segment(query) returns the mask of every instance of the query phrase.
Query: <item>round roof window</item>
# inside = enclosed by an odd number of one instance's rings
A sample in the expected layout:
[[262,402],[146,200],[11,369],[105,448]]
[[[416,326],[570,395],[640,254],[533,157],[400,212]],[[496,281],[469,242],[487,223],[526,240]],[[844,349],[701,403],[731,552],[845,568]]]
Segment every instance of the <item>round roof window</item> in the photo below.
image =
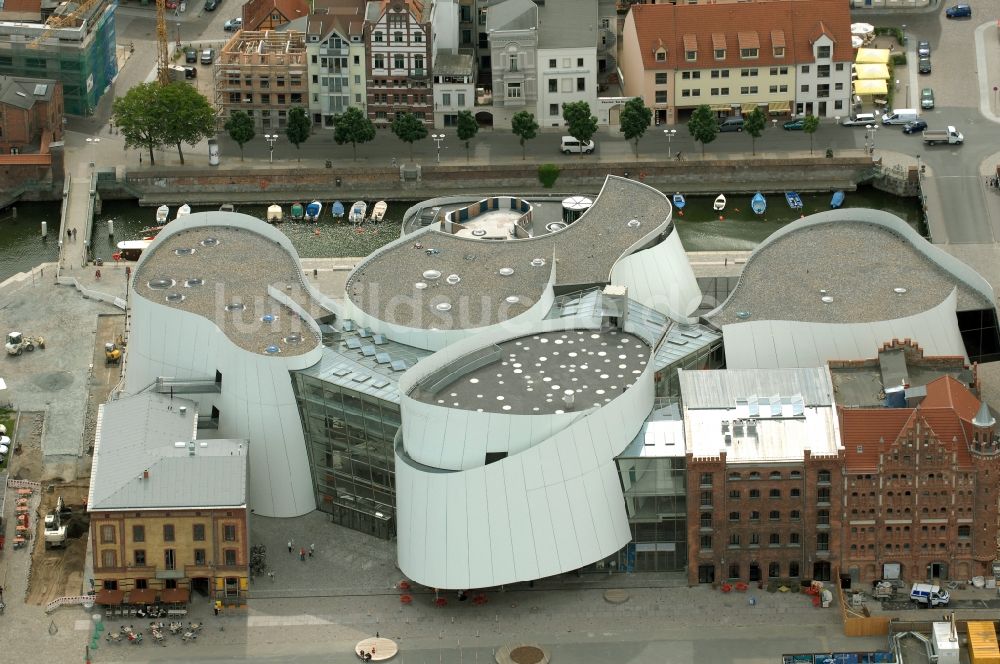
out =
[[505,298],[505,301],[510,304],[515,304],[519,302],[520,302],[520,298],[516,295],[512,295]]
[[279,346],[275,345],[268,345],[265,349],[265,353],[270,354],[276,354],[280,352]]
[[455,285],[461,281],[461,278],[456,274],[451,274],[446,278],[446,282],[451,285]]
[[179,256],[191,255],[196,251],[192,248],[188,248],[179,248],[174,250],[174,253]]
[[202,240],[200,244],[205,247],[213,247],[219,245],[220,241],[216,238],[212,237],[209,237]]
[[545,265],[545,260],[542,258],[535,258],[531,260],[531,265],[536,267],[540,267]]
[[641,222],[637,219],[632,219],[627,222],[627,226],[630,228],[637,228],[641,226]]
[[265,314],[261,317],[261,321],[267,323],[272,323],[277,320],[277,316],[273,314],[267,313],[269,314]]
[[225,306],[226,311],[231,312],[238,312],[246,310],[246,305],[242,303],[233,303]]
[[204,285],[204,280],[200,278],[190,278],[184,282],[185,287],[196,287]]
[[452,306],[449,302],[442,302],[435,305],[435,309],[442,312],[451,310]]
[[435,270],[425,270],[422,275],[424,279],[433,280],[440,278],[442,272]]
[[175,285],[175,280],[167,278],[156,278],[158,279],[153,279],[147,282],[148,288],[155,290],[159,290],[166,289],[171,287]]
[[510,276],[514,273],[514,269],[509,267],[503,267],[499,269],[499,274],[502,276]]
[[427,283],[423,282],[415,282],[414,287],[418,290],[423,290],[427,288],[428,287]]
[[178,303],[184,300],[185,296],[179,293],[174,292],[168,293],[165,297],[166,301],[173,303]]

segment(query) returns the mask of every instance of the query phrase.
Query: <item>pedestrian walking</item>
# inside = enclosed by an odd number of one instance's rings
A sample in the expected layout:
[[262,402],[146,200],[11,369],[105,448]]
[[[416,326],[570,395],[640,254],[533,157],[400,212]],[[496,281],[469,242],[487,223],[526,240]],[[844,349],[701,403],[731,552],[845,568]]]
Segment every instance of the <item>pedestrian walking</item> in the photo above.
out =
[[288,551],[291,554],[293,551],[293,540],[289,539],[287,543]]
[[308,552],[309,557],[313,557],[313,556],[315,549],[315,544],[311,542],[309,549],[309,554]]
[[305,561],[306,555],[306,551],[304,547],[301,547],[299,553],[300,557],[300,561]]
[[275,576],[273,571],[268,571],[268,573],[267,573],[269,577],[272,582],[274,581],[274,576]]
[[68,228],[67,229],[67,238],[70,239],[72,238],[72,229]]

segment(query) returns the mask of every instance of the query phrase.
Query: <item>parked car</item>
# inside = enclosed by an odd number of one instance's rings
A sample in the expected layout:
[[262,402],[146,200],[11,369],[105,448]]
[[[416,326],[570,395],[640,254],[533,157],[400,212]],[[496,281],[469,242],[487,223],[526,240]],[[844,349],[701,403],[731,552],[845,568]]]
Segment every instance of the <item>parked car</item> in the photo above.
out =
[[918,60],[918,70],[920,74],[927,74],[931,73],[932,68],[931,63],[931,59],[928,57],[920,57]]
[[561,139],[560,151],[564,154],[579,153],[591,154],[595,149],[595,145],[594,141],[588,141],[582,144],[579,140],[571,136],[563,136]]
[[220,5],[220,0],[206,0],[204,7],[205,11],[214,11]]
[[928,87],[929,88],[923,88],[921,92],[921,108],[926,109],[933,109],[935,106],[935,101],[933,89]]
[[971,18],[972,14],[971,6],[967,4],[957,4],[946,9],[946,16],[948,19],[961,18]]
[[192,48],[186,48],[184,52],[185,54],[185,62],[189,64],[198,63],[198,53],[196,49]]
[[930,57],[931,51],[931,46],[929,41],[925,40],[919,40],[917,46],[917,55],[921,57],[926,56]]
[[793,130],[804,130],[804,118],[798,118],[785,122],[782,126],[784,130],[792,131]]
[[242,25],[242,18],[237,17],[227,20],[224,24],[224,31],[237,31],[241,29]]
[[842,121],[842,126],[864,126],[878,123],[878,117],[872,113],[858,113],[852,118],[848,118]]
[[185,66],[184,68],[185,74],[185,78],[190,80],[191,79],[197,79],[197,70],[195,67],[191,67]]
[[201,64],[213,64],[215,59],[215,49],[209,48],[210,49],[205,49],[201,52],[200,61]]
[[928,125],[926,121],[917,119],[907,122],[903,127],[903,133],[910,134],[920,132],[926,129]]
[[718,128],[719,132],[742,132],[744,125],[744,118],[741,116],[732,116],[721,121]]

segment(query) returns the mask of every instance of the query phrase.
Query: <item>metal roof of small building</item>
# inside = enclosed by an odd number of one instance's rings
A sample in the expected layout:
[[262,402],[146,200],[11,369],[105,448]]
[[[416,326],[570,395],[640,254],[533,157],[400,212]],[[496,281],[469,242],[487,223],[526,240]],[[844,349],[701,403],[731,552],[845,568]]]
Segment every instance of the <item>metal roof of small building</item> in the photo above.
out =
[[824,366],[809,368],[735,370],[731,369],[702,371],[679,370],[678,374],[684,407],[688,409],[735,409],[737,400],[755,397],[767,399],[774,395],[785,397],[801,396],[805,406],[831,406],[835,400],[829,369]]
[[433,73],[436,75],[449,76],[471,75],[474,71],[474,63],[473,56],[470,54],[440,52],[434,56],[433,67]]
[[49,101],[52,97],[57,81],[50,79],[0,76],[0,103],[23,109],[29,109],[38,101]]
[[227,439],[196,441],[197,411],[195,402],[153,393],[144,393],[103,404],[99,408],[87,511],[135,509],[174,509],[246,506],[247,501],[248,441]]

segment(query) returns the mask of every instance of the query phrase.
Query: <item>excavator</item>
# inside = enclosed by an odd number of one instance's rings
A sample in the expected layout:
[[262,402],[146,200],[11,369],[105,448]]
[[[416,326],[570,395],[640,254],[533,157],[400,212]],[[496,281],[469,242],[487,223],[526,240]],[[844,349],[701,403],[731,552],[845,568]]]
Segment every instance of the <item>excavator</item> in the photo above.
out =
[[44,526],[45,548],[62,548],[65,544],[67,537],[67,525],[62,521],[71,514],[71,510],[66,508],[62,497],[60,495],[57,500],[57,504],[54,510],[45,516],[44,521]]
[[23,351],[33,352],[36,347],[45,349],[45,341],[43,337],[38,337],[24,336],[20,331],[13,331],[8,333],[5,345],[6,352],[10,355],[20,356]]
[[106,366],[116,366],[120,364],[121,360],[122,352],[117,343],[113,342],[107,342],[105,345],[105,354]]

